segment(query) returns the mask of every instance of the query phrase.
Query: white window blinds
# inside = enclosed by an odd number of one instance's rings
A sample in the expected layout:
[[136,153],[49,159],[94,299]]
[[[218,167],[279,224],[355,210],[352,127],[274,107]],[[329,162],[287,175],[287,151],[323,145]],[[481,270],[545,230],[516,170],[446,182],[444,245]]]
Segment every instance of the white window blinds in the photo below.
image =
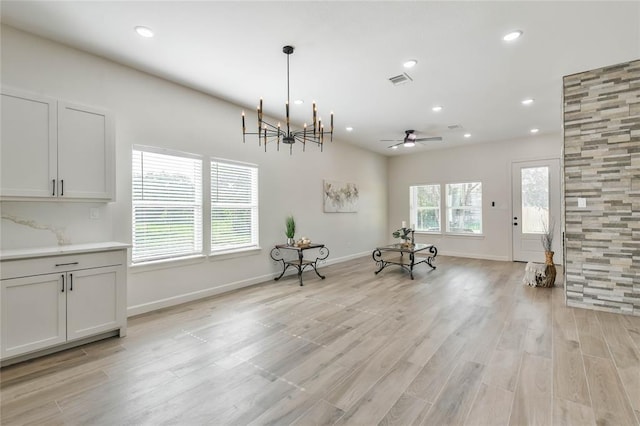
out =
[[202,253],[202,161],[198,156],[179,153],[169,153],[149,148],[135,149],[132,154],[132,190],[133,234],[132,262],[134,263],[193,255]]
[[258,171],[256,167],[245,165],[211,160],[211,248],[212,252],[254,247],[258,247]]

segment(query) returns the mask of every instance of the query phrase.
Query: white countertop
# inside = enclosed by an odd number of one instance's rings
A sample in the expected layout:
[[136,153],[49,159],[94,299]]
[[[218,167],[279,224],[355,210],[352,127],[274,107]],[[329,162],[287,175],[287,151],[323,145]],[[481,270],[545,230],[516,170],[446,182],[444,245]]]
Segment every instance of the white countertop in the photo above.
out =
[[59,255],[94,252],[129,248],[131,244],[112,242],[89,243],[81,244],[74,244],[62,246],[41,247],[20,249],[4,250],[0,250],[0,261],[33,258]]

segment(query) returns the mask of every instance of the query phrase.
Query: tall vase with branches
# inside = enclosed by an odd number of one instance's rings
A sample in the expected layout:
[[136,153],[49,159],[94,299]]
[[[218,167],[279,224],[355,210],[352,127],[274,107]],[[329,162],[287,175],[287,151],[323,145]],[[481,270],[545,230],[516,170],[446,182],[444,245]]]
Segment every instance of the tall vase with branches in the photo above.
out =
[[539,286],[544,287],[553,287],[556,276],[556,270],[553,258],[554,253],[552,248],[555,226],[555,220],[550,216],[548,223],[543,222],[543,233],[541,237],[542,245],[545,251],[545,274],[544,279],[540,282]]

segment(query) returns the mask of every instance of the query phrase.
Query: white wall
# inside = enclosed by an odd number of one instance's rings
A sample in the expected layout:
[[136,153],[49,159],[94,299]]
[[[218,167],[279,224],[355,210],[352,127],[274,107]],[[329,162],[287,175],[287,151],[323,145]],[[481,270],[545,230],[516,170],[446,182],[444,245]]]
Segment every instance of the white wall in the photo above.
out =
[[[439,254],[496,260],[512,260],[511,239],[512,226],[511,215],[511,162],[518,161],[554,158],[560,158],[562,146],[561,133],[547,135],[533,136],[518,140],[472,145],[457,148],[437,150],[415,154],[392,157],[389,161],[389,223],[386,234],[390,237],[393,231],[399,228],[403,220],[409,222],[409,187],[413,185],[426,184],[442,184],[481,181],[483,189],[483,236],[466,236],[423,234],[416,234],[416,241],[434,243],[438,249]],[[495,207],[490,206],[493,200]]]
[[[259,168],[260,222],[260,251],[239,257],[203,259],[173,265],[169,268],[130,268],[128,276],[128,305],[130,314],[142,312],[270,279],[279,267],[268,257],[273,244],[284,242],[284,219],[290,213],[297,219],[298,236],[306,235],[313,240],[326,243],[331,252],[329,261],[341,260],[367,253],[386,239],[387,217],[387,161],[385,157],[350,146],[339,140],[327,145],[323,153],[309,145],[305,154],[297,149],[292,157],[286,152],[263,152],[252,139],[242,144],[240,121],[240,112],[243,108],[95,56],[4,26],[1,33],[2,84],[57,98],[108,109],[114,113],[116,126],[116,203],[1,202],[2,215],[36,223],[62,232],[68,244],[112,240],[131,242],[131,148],[133,144],[144,144],[257,164]],[[360,206],[357,214],[323,214],[322,182],[324,178],[357,183],[360,189]],[[52,230],[37,230],[4,218],[0,227],[2,249],[56,245],[58,239]],[[89,208],[99,208],[100,220],[89,219]],[[255,121],[248,115],[248,124]]]

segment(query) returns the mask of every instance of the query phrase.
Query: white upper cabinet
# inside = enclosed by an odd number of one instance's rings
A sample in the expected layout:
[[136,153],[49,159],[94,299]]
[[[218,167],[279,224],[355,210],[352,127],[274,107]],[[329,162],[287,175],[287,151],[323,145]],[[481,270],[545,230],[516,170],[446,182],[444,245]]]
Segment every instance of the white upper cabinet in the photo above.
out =
[[58,177],[59,181],[58,196],[66,198],[99,199],[108,200],[112,198],[113,188],[113,176],[114,148],[110,118],[105,111],[64,102],[58,102]]
[[54,187],[57,179],[57,104],[55,99],[2,89],[1,111],[0,190],[0,195],[4,196],[27,197],[55,197]]
[[2,88],[2,132],[0,196],[4,199],[41,198],[76,200],[98,200],[109,201],[114,198],[115,169],[114,164],[115,149],[112,118],[106,111],[9,89]]

